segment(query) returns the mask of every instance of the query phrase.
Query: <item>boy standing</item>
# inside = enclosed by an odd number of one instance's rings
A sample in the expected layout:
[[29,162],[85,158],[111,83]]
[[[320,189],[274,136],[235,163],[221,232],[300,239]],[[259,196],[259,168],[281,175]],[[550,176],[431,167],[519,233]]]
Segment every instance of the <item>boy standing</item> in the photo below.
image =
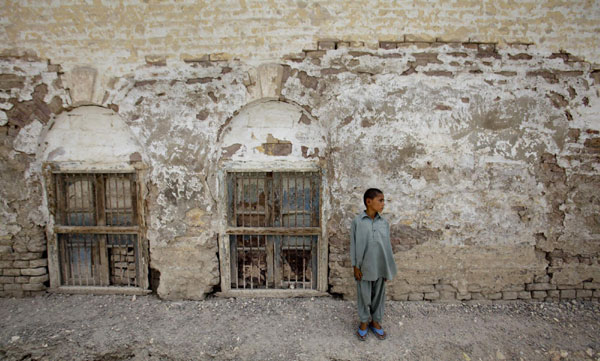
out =
[[[360,325],[357,331],[358,338],[363,341],[367,338],[367,325],[379,339],[385,339],[386,335],[380,323],[383,317],[385,296],[385,282],[392,279],[396,275],[397,271],[391,246],[389,224],[380,214],[384,207],[384,196],[382,190],[371,188],[365,192],[363,200],[367,210],[356,216],[352,222],[350,232],[350,246],[351,260],[354,271],[354,276],[357,282],[357,302]],[[372,322],[368,323],[370,317]]]

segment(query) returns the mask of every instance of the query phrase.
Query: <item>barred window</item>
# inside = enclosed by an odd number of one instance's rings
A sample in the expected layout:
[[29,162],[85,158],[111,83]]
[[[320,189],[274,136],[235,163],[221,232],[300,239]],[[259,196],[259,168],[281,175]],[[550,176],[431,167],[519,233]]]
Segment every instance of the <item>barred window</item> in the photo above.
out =
[[317,289],[317,246],[320,235],[319,201],[320,179],[318,172],[230,172],[227,176],[228,232],[230,245],[231,289]]
[[145,274],[140,267],[140,220],[138,212],[138,195],[137,178],[135,173],[55,173],[54,177],[55,197],[55,224],[54,231],[57,237],[58,258],[60,275],[60,285],[65,286],[121,286],[138,287],[142,284],[141,279]]

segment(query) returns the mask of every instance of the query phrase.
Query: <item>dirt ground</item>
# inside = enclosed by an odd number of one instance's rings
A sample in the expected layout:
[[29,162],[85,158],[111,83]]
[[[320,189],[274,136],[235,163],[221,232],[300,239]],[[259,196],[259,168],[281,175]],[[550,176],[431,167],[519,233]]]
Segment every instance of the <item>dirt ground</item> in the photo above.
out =
[[164,301],[152,296],[104,296],[55,294],[30,299],[0,299],[0,359],[15,360],[342,360],[600,360],[600,303],[584,301],[546,303],[517,301],[493,303],[458,303],[452,304],[388,301],[383,324],[389,334],[389,339],[380,342],[371,332],[366,342],[359,341],[354,335],[357,324],[355,303],[331,298],[268,299],[231,299],[211,298],[204,301]]

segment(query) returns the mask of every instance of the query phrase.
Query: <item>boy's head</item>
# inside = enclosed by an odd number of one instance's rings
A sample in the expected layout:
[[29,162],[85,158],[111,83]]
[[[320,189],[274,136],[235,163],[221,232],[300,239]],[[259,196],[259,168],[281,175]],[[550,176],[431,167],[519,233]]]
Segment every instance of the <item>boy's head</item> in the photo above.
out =
[[366,208],[374,210],[379,213],[383,212],[384,204],[384,196],[382,191],[376,188],[369,188],[364,194],[363,200]]

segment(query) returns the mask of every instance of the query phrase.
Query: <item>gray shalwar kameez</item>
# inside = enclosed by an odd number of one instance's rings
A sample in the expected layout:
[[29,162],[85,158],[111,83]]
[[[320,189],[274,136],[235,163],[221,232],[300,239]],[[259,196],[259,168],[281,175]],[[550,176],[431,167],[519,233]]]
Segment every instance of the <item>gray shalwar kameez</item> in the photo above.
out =
[[373,220],[364,211],[355,217],[351,224],[350,235],[351,240],[350,249],[352,266],[358,267],[362,273],[362,280],[357,282],[357,303],[360,322],[368,322],[370,317],[373,321],[381,322],[384,310],[385,292],[385,280],[391,280],[397,273],[396,265],[393,256],[390,239],[389,223],[377,213]]

